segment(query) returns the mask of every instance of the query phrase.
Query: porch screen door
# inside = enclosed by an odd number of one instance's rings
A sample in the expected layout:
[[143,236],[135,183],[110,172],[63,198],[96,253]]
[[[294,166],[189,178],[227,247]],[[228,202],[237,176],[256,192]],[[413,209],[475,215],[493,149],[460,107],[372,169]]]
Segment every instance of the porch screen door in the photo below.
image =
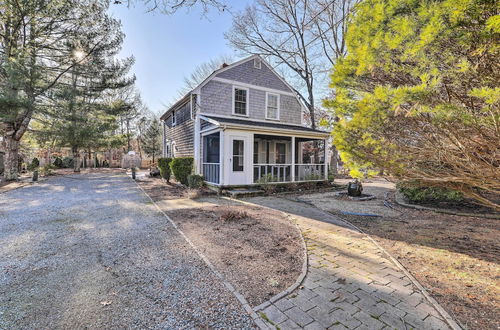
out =
[[246,174],[249,169],[247,169],[246,159],[247,145],[247,139],[243,137],[235,136],[231,136],[230,139],[231,156],[230,161],[230,169],[229,184],[246,184]]

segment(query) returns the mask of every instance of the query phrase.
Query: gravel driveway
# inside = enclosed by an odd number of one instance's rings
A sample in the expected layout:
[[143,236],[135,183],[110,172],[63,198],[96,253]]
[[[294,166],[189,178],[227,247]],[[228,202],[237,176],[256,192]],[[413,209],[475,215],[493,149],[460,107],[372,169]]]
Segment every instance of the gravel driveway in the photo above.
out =
[[54,178],[36,185],[0,194],[0,329],[15,328],[47,329],[62,328],[161,328],[169,329],[188,328],[255,328],[254,324],[238,302],[167,220],[129,178],[121,174],[90,174]]

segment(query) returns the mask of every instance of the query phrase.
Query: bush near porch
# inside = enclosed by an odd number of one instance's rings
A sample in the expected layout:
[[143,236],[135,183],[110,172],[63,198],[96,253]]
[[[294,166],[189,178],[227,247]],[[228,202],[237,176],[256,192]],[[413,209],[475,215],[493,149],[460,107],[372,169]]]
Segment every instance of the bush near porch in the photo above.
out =
[[158,165],[160,172],[161,177],[167,181],[168,183],[170,180],[171,173],[170,164],[173,158],[159,158],[158,161]]
[[194,159],[191,157],[182,157],[178,158],[174,158],[170,163],[170,167],[174,176],[176,180],[185,185],[189,184],[188,183],[188,175],[192,174],[193,169]]

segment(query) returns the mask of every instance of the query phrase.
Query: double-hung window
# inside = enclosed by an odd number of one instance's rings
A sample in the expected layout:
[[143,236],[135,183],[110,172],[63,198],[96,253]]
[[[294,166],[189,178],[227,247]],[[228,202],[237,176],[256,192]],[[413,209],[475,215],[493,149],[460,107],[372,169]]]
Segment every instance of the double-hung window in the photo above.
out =
[[266,119],[279,120],[279,95],[277,94],[270,93],[266,93]]
[[248,89],[236,87],[234,87],[233,91],[234,95],[233,100],[234,100],[233,109],[233,114],[247,116],[248,114]]

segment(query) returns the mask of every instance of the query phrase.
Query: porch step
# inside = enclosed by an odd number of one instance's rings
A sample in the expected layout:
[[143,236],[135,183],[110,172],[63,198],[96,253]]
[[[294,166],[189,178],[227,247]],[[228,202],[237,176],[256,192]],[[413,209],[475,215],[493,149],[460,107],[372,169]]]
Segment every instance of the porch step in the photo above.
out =
[[237,198],[251,197],[258,196],[264,194],[264,191],[262,190],[251,188],[234,188],[236,189],[225,190],[224,189],[223,194],[225,194],[231,197],[232,198],[234,198],[239,199]]

